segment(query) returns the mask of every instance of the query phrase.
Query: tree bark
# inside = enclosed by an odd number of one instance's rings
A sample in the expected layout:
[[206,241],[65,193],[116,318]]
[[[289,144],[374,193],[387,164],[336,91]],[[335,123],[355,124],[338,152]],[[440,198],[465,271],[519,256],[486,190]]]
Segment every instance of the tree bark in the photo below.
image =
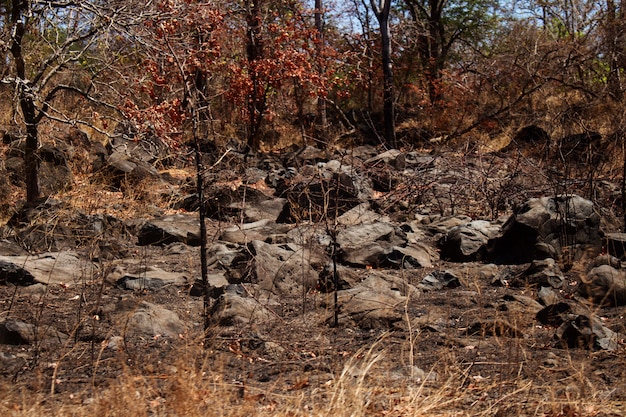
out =
[[249,151],[258,149],[258,136],[261,124],[264,116],[266,105],[266,95],[259,81],[255,62],[263,58],[263,46],[261,32],[262,27],[261,4],[261,0],[248,0],[247,29],[247,41],[246,50],[252,86],[252,90],[248,99],[248,112],[249,114],[247,146]]
[[392,147],[396,147],[395,119],[395,104],[394,87],[393,70],[391,52],[391,38],[389,28],[389,20],[391,0],[381,0],[381,4],[379,8],[375,0],[371,0],[372,7],[379,23],[381,38],[383,77],[383,85],[384,89],[383,96],[383,108],[384,120],[385,140],[388,146]]
[[40,196],[40,191],[38,178],[39,162],[37,154],[38,144],[38,123],[34,98],[29,84],[26,79],[25,60],[23,55],[22,46],[23,39],[26,29],[27,12],[30,6],[28,0],[12,0],[11,18],[11,22],[13,29],[13,35],[10,50],[15,62],[16,75],[18,86],[17,90],[20,107],[26,128],[26,139],[24,159],[24,171],[26,186],[26,199],[28,203],[34,203]]
[[[323,148],[326,148],[328,144],[326,138],[327,117],[326,100],[324,97],[318,96],[317,101],[317,129],[316,136],[321,136],[321,138],[316,138],[316,142]],[[320,62],[324,44],[324,33],[323,10],[323,4],[322,0],[315,0],[315,10],[314,14],[315,22],[315,27],[317,31],[317,49],[318,57]],[[320,67],[320,71],[324,69]]]

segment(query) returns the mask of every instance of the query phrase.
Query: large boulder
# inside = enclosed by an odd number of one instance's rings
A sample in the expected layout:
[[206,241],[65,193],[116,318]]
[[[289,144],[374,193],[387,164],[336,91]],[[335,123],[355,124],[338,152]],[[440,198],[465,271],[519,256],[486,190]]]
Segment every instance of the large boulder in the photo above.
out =
[[532,198],[523,204],[508,220],[503,226],[499,236],[490,240],[487,258],[491,261],[498,264],[513,264],[528,263],[536,259],[541,259],[555,256],[560,257],[567,253],[570,260],[580,259],[584,255],[590,252],[599,252],[601,245],[600,217],[594,210],[593,203],[577,195],[560,195],[555,197]]
[[[338,292],[338,300],[340,308],[340,322],[349,319],[363,329],[390,328],[394,323],[404,319],[404,310],[408,296],[418,296],[421,292],[414,286],[408,283],[401,277],[395,274],[380,270],[370,270],[363,274],[363,280],[350,289],[342,290]],[[334,300],[330,296],[326,301],[326,307],[330,309],[334,306]],[[332,320],[332,315],[328,320]]]
[[4,283],[8,282],[19,285],[30,285],[35,283],[50,284],[59,284],[66,285],[77,284],[86,280],[91,280],[95,273],[96,269],[96,265],[92,262],[81,258],[74,252],[66,251],[64,252],[53,252],[36,255],[6,256],[0,256],[0,283]]
[[617,269],[610,265],[601,265],[592,269],[580,284],[579,291],[582,296],[587,298],[599,305],[626,305],[626,270]]
[[477,260],[482,255],[482,251],[490,239],[496,236],[499,230],[499,226],[483,220],[476,220],[464,225],[453,227],[444,238],[440,240],[441,258],[445,260],[456,262],[465,262]]
[[384,222],[374,222],[376,223],[362,224],[347,227],[337,233],[337,242],[340,250],[339,255],[339,260],[343,263],[359,267],[376,266],[391,252],[393,246],[402,246],[407,242],[400,237],[396,236],[395,229],[391,224]]
[[263,219],[255,222],[240,224],[226,228],[220,235],[220,240],[226,242],[237,243],[244,244],[251,241],[258,240],[264,241],[271,237],[275,237],[285,233],[288,231],[289,227],[283,224],[276,224],[275,222],[265,219]]
[[318,272],[311,266],[317,264],[322,265],[322,260],[316,260],[311,252],[297,245],[268,244],[262,241],[252,241],[247,246],[247,251],[250,256],[247,266],[247,273],[241,277],[246,280],[258,284],[259,289],[281,295],[302,295],[303,287],[308,290],[316,287],[318,279]]
[[144,301],[136,305],[133,300],[125,300],[120,303],[120,308],[122,311],[127,310],[129,314],[124,315],[123,326],[126,332],[134,335],[148,337],[163,337],[177,338],[186,331],[187,326],[179,317],[176,313],[161,306]]
[[[68,163],[70,156],[66,150],[47,144],[43,144],[37,151],[37,157],[39,160],[39,185],[41,194],[46,196],[73,186],[73,175]],[[11,143],[4,165],[13,184],[22,186],[24,178],[24,165],[25,143],[24,138]]]
[[[144,222],[138,232],[138,245],[142,246],[147,245],[166,245],[178,242],[184,243],[191,246],[200,246],[200,223],[197,214],[174,214],[176,215],[165,216],[157,218]],[[207,220],[206,224],[208,236],[212,236],[217,233],[217,227],[215,223]]]
[[211,312],[211,319],[217,324],[221,326],[226,326],[247,325],[267,321],[276,318],[276,313],[273,311],[279,306],[274,300],[264,297],[264,305],[256,298],[248,297],[246,292],[241,290],[239,286],[234,285],[229,287],[224,294],[220,295],[212,307]]
[[347,166],[335,160],[324,163],[320,163],[315,166],[306,166],[283,187],[277,187],[277,193],[288,200],[283,211],[277,220],[278,222],[295,223],[310,221],[316,222],[325,219],[333,219],[371,198],[373,191],[367,180],[357,174],[352,166]]

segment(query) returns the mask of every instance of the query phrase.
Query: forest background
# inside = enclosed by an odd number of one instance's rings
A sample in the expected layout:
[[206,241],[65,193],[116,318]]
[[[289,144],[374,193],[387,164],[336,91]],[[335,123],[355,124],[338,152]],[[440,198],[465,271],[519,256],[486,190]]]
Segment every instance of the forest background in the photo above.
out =
[[620,1],[526,1],[500,2],[492,0],[317,1],[110,1],[78,0],[36,1],[14,0],[0,3],[2,125],[6,141],[25,139],[25,176],[19,179],[30,202],[40,197],[37,150],[44,142],[54,142],[70,125],[86,133],[91,141],[106,144],[123,134],[137,140],[156,137],[175,150],[186,144],[225,146],[245,151],[275,151],[291,145],[312,144],[324,149],[354,142],[401,148],[430,148],[449,144],[494,151],[520,139],[542,149],[551,141],[571,135],[608,138],[612,149],[622,150],[624,134],[623,99],[626,62],[624,4]]

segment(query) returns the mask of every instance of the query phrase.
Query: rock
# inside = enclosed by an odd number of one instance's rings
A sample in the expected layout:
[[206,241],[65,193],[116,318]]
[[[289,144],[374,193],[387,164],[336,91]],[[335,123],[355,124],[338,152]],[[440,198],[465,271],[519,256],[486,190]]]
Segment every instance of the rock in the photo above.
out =
[[151,337],[161,336],[175,338],[186,331],[186,326],[176,313],[161,306],[143,301],[135,309],[132,301],[125,303],[124,308],[131,308],[131,313],[125,326],[127,332],[140,336]]
[[558,289],[562,287],[565,279],[559,267],[553,259],[549,258],[547,259],[533,261],[529,267],[520,275],[509,281],[509,284],[514,287],[550,287]]
[[543,306],[547,306],[558,303],[560,299],[559,295],[551,288],[547,287],[541,287],[537,293],[537,297]]
[[76,253],[69,251],[64,252],[52,252],[29,256],[0,256],[0,282],[3,281],[21,285],[29,285],[36,282],[47,284],[61,284],[66,285],[77,284],[85,280],[91,280],[95,273],[97,267],[92,262],[81,258]]
[[288,153],[282,158],[286,161],[286,165],[293,166],[301,166],[307,163],[313,163],[324,162],[328,160],[325,152],[318,148],[308,145],[303,147],[302,147],[293,152]]
[[[336,286],[340,290],[345,290],[354,287],[360,278],[353,268],[346,267],[342,265],[334,265],[329,261],[319,273],[318,282],[316,289],[323,293],[328,293],[334,291]],[[337,286],[335,283],[335,267],[337,274]]]
[[524,318],[535,314],[542,309],[542,305],[534,299],[520,294],[506,294],[503,298],[504,304],[497,307],[499,311],[515,312],[517,314],[516,323],[519,325]]
[[279,225],[267,219],[263,219],[253,223],[246,223],[230,227],[225,229],[220,236],[220,240],[227,242],[243,244],[256,240],[266,241],[271,235],[282,234],[288,232],[289,227],[283,224]]
[[[594,210],[593,203],[576,195],[561,195],[556,197],[533,198],[524,203],[509,219],[503,226],[499,237],[489,240],[488,259],[495,263],[502,264],[512,264],[529,263],[535,259],[545,257],[545,253],[553,250],[561,257],[566,250],[571,260],[579,259],[590,251],[599,252],[601,243],[600,218]],[[537,244],[546,244],[543,249],[538,250]],[[561,242],[567,243],[562,246]]]
[[[231,182],[214,182],[210,184],[205,192],[206,197],[205,201],[206,213],[210,218],[236,222],[249,214],[253,217],[259,217],[255,221],[266,219],[275,221],[283,210],[286,203],[286,199],[277,199],[265,193],[270,191],[263,181],[263,188],[259,185],[235,185],[241,180],[236,180]],[[194,209],[197,209],[199,203],[196,203]]]
[[460,216],[458,217],[441,217],[426,223],[425,227],[431,234],[435,235],[442,234],[447,235],[449,231],[456,227],[461,227],[466,225],[472,221],[468,216]]
[[314,170],[306,175],[302,174],[291,181],[289,187],[283,190],[277,189],[277,193],[288,200],[285,208],[277,220],[278,223],[297,223],[305,221],[317,222],[323,219],[334,219],[356,206],[368,200],[372,195],[373,191],[367,180],[359,176],[352,167],[344,165],[339,161],[330,161],[326,163],[319,163]]
[[395,243],[402,245],[406,242],[395,238],[395,229],[390,224],[381,222],[364,224],[348,227],[340,231],[337,235],[337,242],[339,246],[340,259],[342,263],[361,267],[377,265],[391,250]]
[[67,340],[68,336],[58,331],[50,326],[38,326],[13,319],[0,320],[0,344],[13,345],[26,345],[35,342],[40,342],[43,340],[47,342],[58,343],[62,344]]
[[248,250],[251,255],[248,272],[248,279],[264,290],[283,295],[290,294],[295,295],[302,294],[303,288],[305,292],[317,286],[318,274],[310,265],[315,263],[324,264],[321,260],[316,262],[311,253],[298,245],[284,245],[270,244],[260,241],[252,241],[248,246]]
[[9,283],[22,286],[26,286],[34,284],[35,280],[32,274],[22,267],[17,264],[13,262],[0,259],[0,283],[4,284]]
[[559,302],[552,304],[548,305],[536,313],[536,320],[545,325],[553,326],[557,327],[561,325],[565,322],[569,320],[571,315],[573,311],[571,305],[565,302]]
[[103,166],[99,167],[99,171],[103,173],[107,177],[109,177],[112,185],[119,189],[125,181],[129,181],[135,183],[139,182],[147,178],[159,178],[159,174],[156,168],[149,163],[133,157],[121,152],[115,151],[107,157]]
[[177,242],[181,242],[193,246],[200,246],[200,225],[197,215],[189,215],[177,214],[154,219],[144,223],[140,229],[138,235],[138,245],[142,246],[147,245],[166,245]]
[[346,226],[353,226],[361,224],[384,222],[389,222],[390,220],[388,216],[383,216],[371,210],[371,206],[369,202],[365,202],[360,204],[344,213],[340,216],[337,219],[338,224]]
[[[418,294],[417,289],[408,283],[402,282],[401,278],[379,271],[370,270],[366,273],[363,280],[354,287],[347,290],[339,291],[338,300],[340,307],[340,321],[347,319],[351,320],[362,329],[389,328],[396,322],[403,319],[403,307],[407,299],[408,294]],[[324,304],[329,309],[333,307],[332,299],[328,299]],[[331,321],[334,317],[330,317],[327,321]]]
[[456,288],[461,286],[460,282],[458,278],[452,273],[448,271],[434,271],[424,277],[420,283],[418,287],[422,289],[427,291],[432,290],[441,290],[445,288]]
[[616,269],[609,265],[601,265],[592,269],[579,285],[579,293],[584,297],[599,305],[615,306],[626,305],[626,271]]
[[[224,293],[226,289],[230,284],[228,281],[224,272],[219,272],[215,273],[207,273],[208,292],[209,291],[208,295],[212,298],[217,298]],[[204,296],[204,290],[202,281],[199,279],[195,281],[190,290],[190,296]]]
[[589,271],[594,268],[603,265],[608,265],[615,269],[621,269],[621,260],[616,257],[608,254],[604,254],[596,257],[587,267]]
[[167,272],[159,268],[152,266],[148,266],[137,272],[132,274],[127,273],[124,276],[117,280],[116,285],[120,288],[130,290],[144,290],[157,291],[167,286],[179,285],[183,285],[188,281],[185,275],[181,273],[177,273]]
[[557,330],[555,336],[560,346],[566,348],[576,348],[592,350],[607,350],[612,351],[618,348],[619,335],[602,325],[601,321],[596,318],[589,315],[578,315],[574,314],[561,324]]
[[405,247],[393,246],[389,252],[384,253],[378,261],[378,266],[384,268],[404,269],[425,268],[429,268],[433,266],[432,260],[437,256],[432,249],[423,244],[410,244]]
[[262,220],[270,220],[275,222],[283,211],[287,203],[287,199],[283,198],[273,198],[268,200],[262,201],[256,204],[248,204],[243,208],[244,218],[244,222],[256,222]]
[[[236,285],[235,288],[230,288],[218,298],[211,311],[211,317],[217,325],[228,326],[247,325],[267,321],[275,318],[275,315],[256,299],[244,296],[245,292],[237,290]],[[269,301],[271,307],[275,307],[277,303]]]
[[219,243],[213,243],[207,250],[207,264],[209,269],[218,268],[223,268],[228,271],[240,267],[242,263],[246,263],[249,259],[248,255],[242,247],[238,245]]
[[474,261],[480,258],[484,246],[488,243],[489,239],[494,237],[499,230],[499,225],[493,225],[488,221],[477,220],[461,226],[456,226],[449,230],[446,236],[440,242],[441,255],[442,259],[454,262],[463,262]]
[[393,167],[398,170],[402,170],[406,167],[405,157],[403,153],[399,150],[395,149],[390,149],[378,155],[368,159],[364,163],[371,166],[376,165],[382,162]]

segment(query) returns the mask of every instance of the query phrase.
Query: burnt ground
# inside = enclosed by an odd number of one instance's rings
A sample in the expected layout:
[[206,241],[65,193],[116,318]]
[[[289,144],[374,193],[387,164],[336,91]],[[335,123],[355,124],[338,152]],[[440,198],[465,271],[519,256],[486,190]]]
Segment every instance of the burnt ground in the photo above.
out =
[[[337,327],[332,326],[332,301],[326,302],[332,294],[309,293],[281,301],[272,320],[248,326],[212,327],[208,349],[202,349],[202,298],[189,295],[189,286],[165,288],[157,292],[135,292],[119,289],[99,277],[81,284],[43,288],[0,286],[0,302],[3,318],[18,318],[44,328],[51,326],[71,336],[65,341],[50,339],[24,344],[2,344],[2,383],[32,395],[40,394],[39,401],[53,409],[55,403],[88,404],[95,395],[130,375],[154,378],[151,396],[164,402],[182,369],[207,369],[218,372],[233,398],[225,401],[235,407],[242,400],[266,407],[292,397],[308,403],[309,411],[322,410],[341,380],[364,384],[371,397],[364,414],[385,415],[404,415],[397,411],[409,387],[417,388],[424,399],[434,396],[441,403],[436,412],[465,410],[472,415],[622,415],[626,402],[625,341],[614,351],[561,347],[555,340],[555,327],[540,325],[531,312],[514,298],[535,297],[535,289],[498,287],[478,275],[478,264],[448,265],[443,263],[436,268],[466,268],[461,287],[416,294],[402,307],[406,319],[364,329],[341,315]],[[190,328],[177,339],[161,337],[149,338],[124,334],[123,320],[113,318],[114,304],[120,300],[149,301],[175,311]],[[197,267],[193,250],[185,256],[166,255],[163,248],[149,247],[137,253],[148,263],[169,265],[170,269]],[[593,308],[606,326],[624,335],[626,307]],[[566,298],[575,293],[576,275],[568,274],[569,288],[562,295]],[[411,271],[405,279],[416,282],[429,271]],[[114,349],[109,344],[115,334],[124,340]]]
[[[18,415],[243,415],[377,415],[618,416],[626,414],[626,330],[626,307],[601,307],[590,305],[575,294],[589,259],[565,267],[566,287],[556,292],[559,299],[573,301],[599,317],[603,325],[621,335],[615,350],[608,351],[586,346],[563,346],[555,335],[557,326],[541,324],[536,318],[537,288],[497,286],[482,264],[438,262],[431,268],[397,271],[405,282],[416,284],[432,270],[452,270],[460,278],[460,287],[410,293],[405,304],[390,306],[397,314],[393,320],[359,323],[340,313],[337,327],[333,325],[333,294],[308,291],[271,302],[261,296],[256,300],[272,310],[270,319],[228,327],[212,325],[206,340],[203,336],[203,299],[192,292],[192,284],[200,276],[198,248],[171,252],[167,247],[135,246],[136,238],[125,234],[106,244],[124,254],[124,258],[187,275],[187,283],[151,291],[132,291],[118,288],[112,278],[118,261],[115,256],[99,261],[97,274],[66,285],[30,286],[0,285],[0,319],[15,319],[35,325],[37,337],[27,342],[4,330],[0,347],[0,388],[3,410]],[[463,172],[454,180],[459,196],[424,193],[436,207],[453,203],[475,218],[487,218],[499,210],[499,197],[507,193],[521,201],[529,196],[545,194],[546,188],[510,186],[519,176],[508,173],[502,182],[485,182],[492,174],[490,165],[472,184]],[[175,311],[188,328],[176,337],[144,336],[127,331],[128,318],[143,300]],[[396,186],[396,192],[416,193],[412,182]],[[69,337],[42,336],[52,327]],[[474,208],[478,198],[487,199],[487,204]],[[383,197],[382,208],[398,206],[393,200],[386,204]],[[528,178],[535,176],[535,167],[528,165]],[[89,244],[80,249],[89,258]]]

